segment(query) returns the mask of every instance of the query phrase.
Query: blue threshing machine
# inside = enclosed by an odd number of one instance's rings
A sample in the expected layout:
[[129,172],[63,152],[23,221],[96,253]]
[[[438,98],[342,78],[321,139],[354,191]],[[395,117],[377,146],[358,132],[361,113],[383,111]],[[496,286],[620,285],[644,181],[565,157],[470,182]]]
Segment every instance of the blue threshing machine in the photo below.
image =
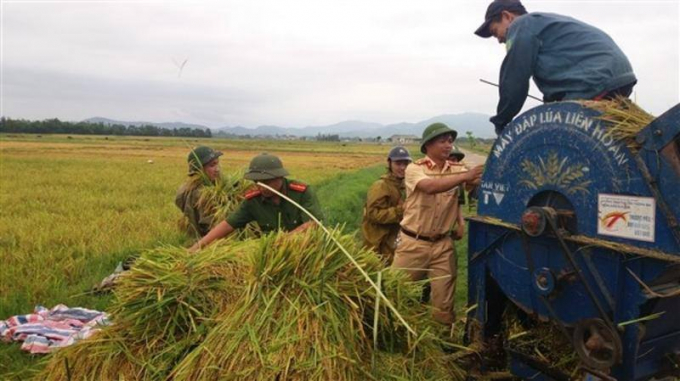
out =
[[[479,192],[478,216],[469,219],[469,308],[467,338],[487,343],[494,341],[503,343],[512,373],[520,378],[536,380],[625,380],[678,379],[680,375],[680,183],[680,105],[675,106],[637,133],[629,144],[615,140],[598,112],[572,101],[539,106],[517,117],[497,139],[488,159]],[[567,371],[557,369],[538,353],[520,353],[509,348],[503,322],[509,310],[517,310],[522,322],[545,322],[556,327],[557,337],[546,337],[544,341],[571,345],[577,361],[575,366]]]

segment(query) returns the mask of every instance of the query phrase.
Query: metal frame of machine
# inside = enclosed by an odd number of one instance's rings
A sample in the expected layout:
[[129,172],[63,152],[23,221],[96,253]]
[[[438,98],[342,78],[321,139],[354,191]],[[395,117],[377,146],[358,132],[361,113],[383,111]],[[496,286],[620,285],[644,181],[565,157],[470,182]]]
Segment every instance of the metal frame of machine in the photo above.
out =
[[[498,138],[490,154],[480,188],[478,216],[470,218],[469,243],[468,339],[482,341],[488,348],[504,344],[514,374],[522,378],[536,380],[559,380],[578,379],[634,381],[680,375],[680,188],[680,104],[668,111],[639,132],[631,144],[616,140],[610,126],[599,118],[598,112],[573,101],[539,106],[517,117]],[[570,369],[558,369],[534,353],[522,353],[508,349],[508,337],[504,336],[504,320],[511,307],[519,312],[517,319],[530,330],[538,324],[552,324],[558,337],[544,338],[557,351],[558,342],[567,343],[577,355],[577,364]]]

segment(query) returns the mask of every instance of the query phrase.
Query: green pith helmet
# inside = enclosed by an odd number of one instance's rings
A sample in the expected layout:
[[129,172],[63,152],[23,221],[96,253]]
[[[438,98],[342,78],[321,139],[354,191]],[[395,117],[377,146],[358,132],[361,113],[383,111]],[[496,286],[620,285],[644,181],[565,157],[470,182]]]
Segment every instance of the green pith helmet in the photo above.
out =
[[464,159],[465,155],[459,148],[459,147],[454,145],[449,157],[455,157],[458,161],[462,161]]
[[251,160],[248,170],[244,176],[245,179],[255,181],[268,180],[286,176],[289,174],[287,170],[283,168],[281,160],[276,156],[266,153],[262,153]]
[[433,123],[426,128],[423,132],[421,146],[420,150],[424,154],[426,153],[425,146],[427,143],[435,138],[444,134],[451,134],[454,140],[457,136],[457,132],[455,130],[451,129],[443,123]]
[[188,154],[187,161],[189,165],[189,174],[193,174],[198,172],[202,170],[203,166],[207,164],[211,161],[224,154],[222,152],[213,150],[212,148],[205,146],[199,146],[195,148]]

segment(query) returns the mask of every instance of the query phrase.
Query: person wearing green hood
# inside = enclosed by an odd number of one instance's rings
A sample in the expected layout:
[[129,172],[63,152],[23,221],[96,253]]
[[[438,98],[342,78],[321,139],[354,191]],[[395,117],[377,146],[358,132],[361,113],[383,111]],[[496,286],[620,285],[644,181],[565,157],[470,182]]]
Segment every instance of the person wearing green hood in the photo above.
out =
[[396,238],[400,228],[399,224],[403,214],[403,203],[405,194],[404,177],[406,168],[412,161],[408,150],[400,145],[390,150],[387,160],[388,165],[387,172],[379,180],[372,184],[367,193],[367,198],[363,213],[362,230],[364,238],[364,245],[374,250],[383,260],[386,265],[390,266],[394,254]]
[[307,184],[286,178],[289,174],[278,157],[266,153],[262,153],[251,160],[248,171],[244,174],[244,178],[255,182],[256,186],[245,193],[245,198],[236,210],[219,223],[204,237],[191,247],[189,251],[195,251],[208,245],[218,239],[223,238],[244,227],[251,222],[256,222],[262,232],[266,233],[276,230],[282,230],[292,232],[299,232],[312,227],[316,224],[310,217],[294,205],[269,189],[259,184],[261,183],[285,195],[303,207],[319,220],[323,219],[320,206],[314,192]]
[[434,319],[443,324],[452,325],[455,319],[453,307],[456,276],[453,242],[450,238],[450,229],[458,215],[458,189],[463,183],[476,184],[481,181],[483,166],[477,166],[468,170],[462,166],[452,165],[449,158],[457,132],[442,123],[433,123],[424,130],[420,151],[427,156],[409,165],[405,172],[406,197],[400,231],[392,267],[406,271],[413,280],[420,280],[427,277],[431,279],[431,297]]
[[207,234],[212,226],[213,222],[213,215],[203,207],[199,203],[201,191],[204,187],[215,183],[220,175],[220,171],[219,158],[223,153],[206,146],[198,146],[189,153],[187,159],[189,169],[187,180],[181,185],[176,194],[175,201],[176,206],[181,210],[185,218],[181,224],[183,228],[190,236],[197,237],[201,237]]

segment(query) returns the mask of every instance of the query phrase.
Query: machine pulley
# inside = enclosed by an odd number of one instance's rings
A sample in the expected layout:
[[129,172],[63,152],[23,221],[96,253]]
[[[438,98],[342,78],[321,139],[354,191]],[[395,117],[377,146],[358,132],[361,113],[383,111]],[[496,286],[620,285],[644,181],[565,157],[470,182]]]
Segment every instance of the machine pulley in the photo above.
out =
[[620,361],[622,352],[622,344],[619,335],[606,323],[600,319],[594,318],[580,321],[576,326],[573,335],[573,339],[574,347],[582,362],[588,366],[598,370],[604,370],[608,369],[616,364]]

